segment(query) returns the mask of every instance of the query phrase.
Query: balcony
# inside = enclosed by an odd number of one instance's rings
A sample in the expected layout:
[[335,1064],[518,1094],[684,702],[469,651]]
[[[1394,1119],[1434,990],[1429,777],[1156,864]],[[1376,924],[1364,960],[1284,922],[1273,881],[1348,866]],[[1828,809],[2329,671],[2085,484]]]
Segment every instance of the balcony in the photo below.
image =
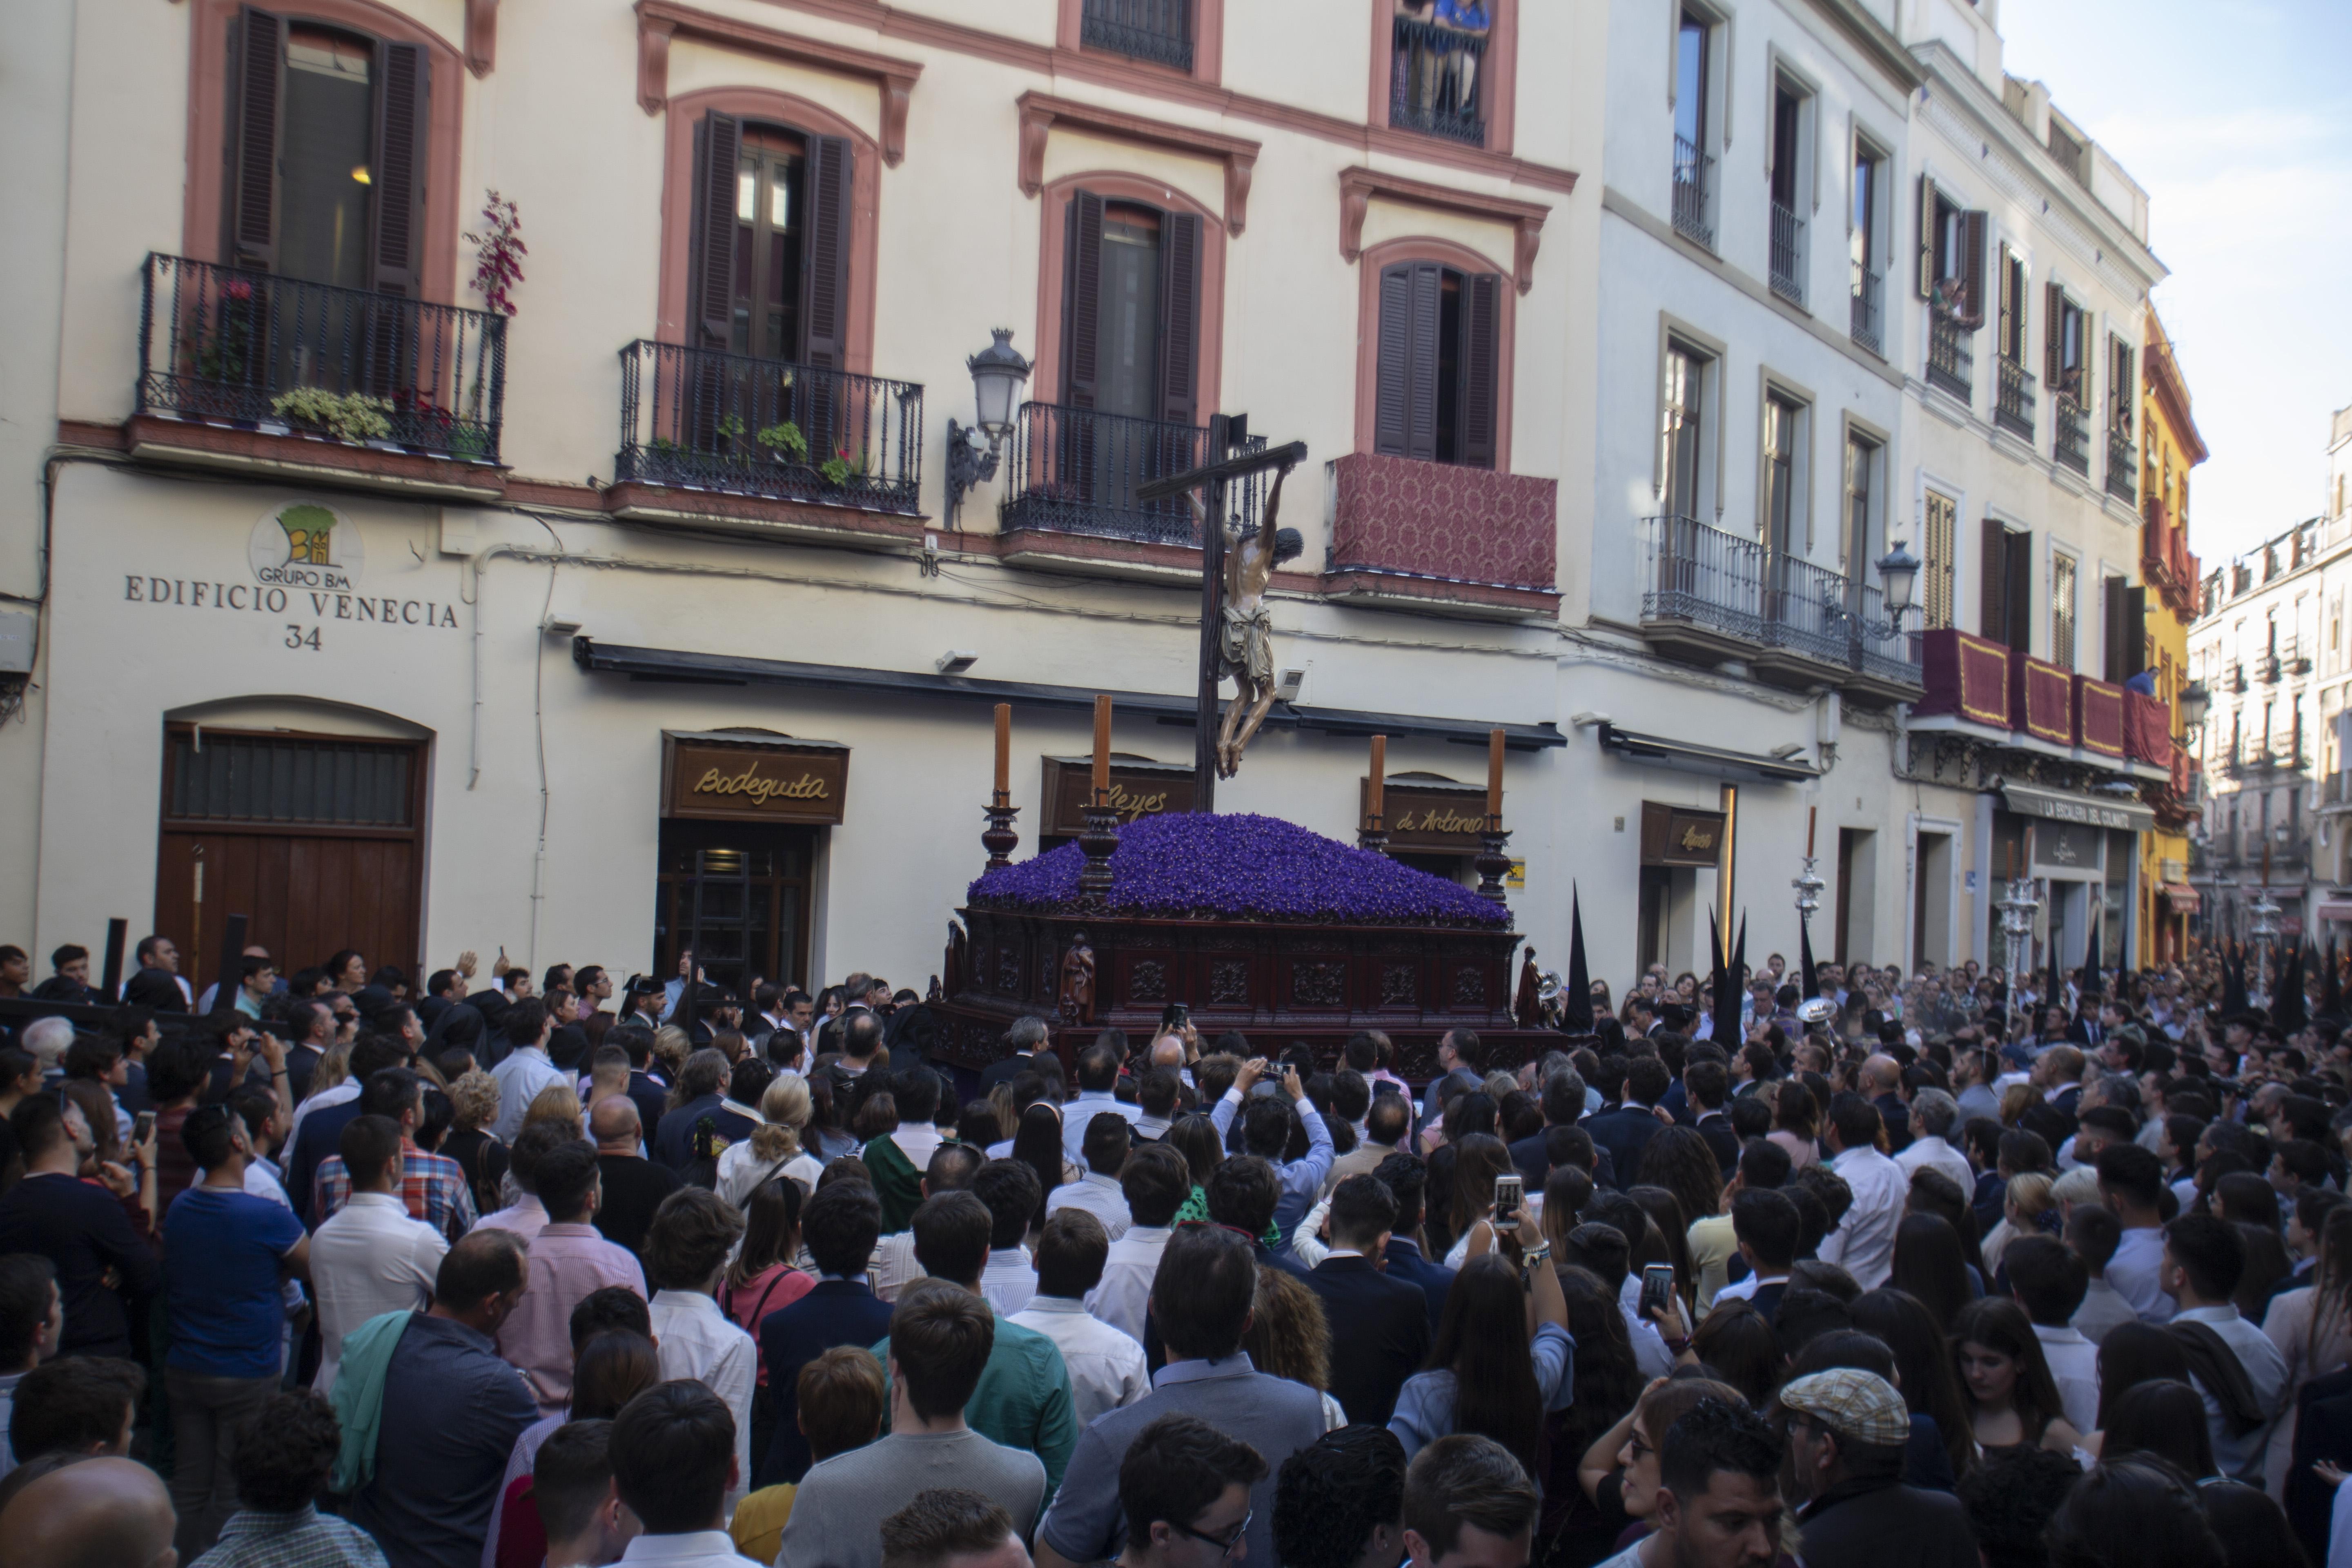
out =
[[1376,454],[1356,453],[1332,463],[1334,484],[1331,543],[1321,587],[1335,603],[1477,618],[1507,619],[1556,616],[1558,605],[1557,480]]
[[1927,383],[1968,404],[1972,400],[1973,357],[1970,333],[1947,311],[1941,309],[1930,310],[1930,329],[1926,376]]
[[2242,741],[2225,753],[2222,760],[2223,772],[2231,778],[2264,777],[2280,773],[2301,773],[2309,761],[2298,742],[2291,739],[2265,743],[2261,738]]
[[[812,366],[640,340],[620,350],[622,381],[621,444],[614,462],[618,514],[642,521],[738,524],[753,531],[853,536],[871,531],[850,512],[919,518],[923,394],[919,385]],[[896,542],[908,530],[874,533]]]
[[1390,126],[1481,147],[1486,143],[1483,107],[1484,55],[1488,42],[1486,33],[1466,31],[1399,16],[1393,23]]
[[2107,441],[2107,460],[2105,479],[2106,492],[2130,505],[2137,505],[2137,453],[2136,446],[2125,431],[2110,429]]
[[334,477],[423,493],[477,499],[503,492],[499,458],[506,317],[151,253],[142,278],[139,379],[132,434],[134,455],[247,470]]
[[1789,208],[1776,199],[1770,203],[1770,226],[1769,254],[1769,283],[1774,293],[1801,307],[1804,301],[1801,256],[1803,222]]
[[1677,135],[1675,140],[1672,201],[1672,222],[1677,233],[1701,246],[1712,249],[1715,236],[1707,219],[1707,189],[1714,160],[1684,137]]
[[2170,731],[2170,712],[2159,699],[2126,689],[2123,697],[2124,742],[2125,753],[2133,760],[2168,770],[2172,769],[2176,750]]
[[[1143,484],[1206,464],[1209,433],[1203,426],[1104,414],[1089,409],[1031,403],[1018,410],[1007,453],[1008,468],[999,525],[1011,545],[1010,558],[1030,564],[1055,564],[1142,577],[1197,576],[1201,532],[1192,504],[1183,497],[1138,502],[1133,492]],[[1256,477],[1239,488],[1235,510],[1244,525],[1254,525],[1264,500],[1264,479]]]
[[1872,353],[1883,356],[1885,352],[1884,279],[1882,275],[1857,263],[1853,267],[1850,334],[1853,342]]
[[2054,427],[2053,458],[2056,463],[2088,478],[2089,448],[2086,411],[2082,404],[2069,393],[2060,390],[2053,398]]
[[1711,528],[1686,517],[1657,516],[1641,520],[1643,545],[1642,621],[1645,637],[1668,655],[1706,664],[1747,656],[1763,641],[1762,591],[1765,553],[1759,542]]
[[1192,0],[1083,0],[1080,37],[1081,46],[1119,54],[1189,74],[1193,69]]
[[1998,374],[1995,424],[2031,444],[2035,438],[2037,395],[2035,377],[2021,364],[2004,354],[1995,357]]

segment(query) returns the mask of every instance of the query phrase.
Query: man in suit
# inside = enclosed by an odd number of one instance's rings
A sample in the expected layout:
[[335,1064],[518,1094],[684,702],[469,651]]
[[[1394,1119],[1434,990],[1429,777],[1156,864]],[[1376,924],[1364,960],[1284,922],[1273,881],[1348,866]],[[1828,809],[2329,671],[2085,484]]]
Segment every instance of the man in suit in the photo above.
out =
[[1380,1261],[1395,1227],[1398,1205],[1392,1193],[1374,1175],[1356,1175],[1340,1183],[1330,1201],[1331,1250],[1305,1279],[1321,1300],[1331,1334],[1330,1390],[1351,1422],[1386,1425],[1404,1381],[1420,1369],[1429,1352],[1432,1333],[1424,1294],[1411,1282],[1383,1274]]
[[1026,1015],[1013,1021],[1004,1037],[1008,1054],[984,1069],[981,1077],[980,1094],[984,1098],[1000,1083],[1009,1082],[1024,1072],[1059,1073],[1059,1063],[1045,1058],[1048,1045],[1048,1026],[1043,1018]]
[[1607,1152],[1592,1144],[1591,1137],[1576,1125],[1582,1115],[1588,1094],[1583,1079],[1573,1068],[1562,1068],[1549,1076],[1542,1087],[1540,1102],[1547,1125],[1538,1132],[1509,1144],[1509,1152],[1530,1193],[1539,1193],[1553,1166],[1563,1162],[1585,1166],[1597,1185],[1614,1186],[1614,1166]]
[[1476,1088],[1483,1078],[1486,1049],[1473,1030],[1458,1026],[1448,1030],[1440,1041],[1436,1054],[1441,1075],[1430,1084],[1424,1097],[1423,1126],[1435,1122],[1442,1117],[1446,1100],[1454,1094]]
[[879,1235],[880,1207],[869,1186],[836,1182],[811,1198],[803,1215],[803,1236],[818,1270],[818,1283],[790,1305],[769,1313],[757,1327],[761,1362],[769,1370],[773,1421],[757,1481],[760,1487],[798,1481],[813,1462],[808,1444],[799,1426],[796,1390],[802,1367],[837,1345],[872,1346],[888,1335],[892,1305],[876,1299],[866,1274]]
[[1335,1160],[1326,1178],[1321,1195],[1329,1199],[1341,1183],[1353,1176],[1371,1173],[1402,1146],[1412,1124],[1411,1103],[1401,1095],[1390,1092],[1374,1097],[1366,1114],[1363,1139],[1355,1149]]
[[1745,1188],[1732,1197],[1730,1215],[1739,1255],[1750,1269],[1747,1278],[1720,1290],[1713,1300],[1717,1305],[1728,1300],[1748,1299],[1769,1321],[1774,1318],[1788,1286],[1801,1237],[1801,1222],[1794,1202],[1776,1188]]
[[1654,1110],[1673,1079],[1670,1072],[1661,1058],[1654,1055],[1633,1058],[1627,1064],[1623,1103],[1587,1120],[1584,1125],[1597,1148],[1609,1152],[1616,1178],[1621,1184],[1638,1180],[1642,1152],[1663,1124]]
[[1742,1142],[1732,1127],[1725,1109],[1729,1092],[1729,1077],[1724,1063],[1702,1058],[1687,1063],[1682,1079],[1690,1103],[1696,1113],[1695,1126],[1716,1154],[1722,1174],[1727,1178],[1738,1166]]
[[1383,1253],[1386,1276],[1415,1286],[1423,1295],[1431,1334],[1435,1332],[1455,1271],[1424,1257],[1418,1240],[1423,1214],[1426,1174],[1425,1163],[1416,1155],[1402,1151],[1385,1159],[1373,1174],[1389,1190],[1398,1207]]

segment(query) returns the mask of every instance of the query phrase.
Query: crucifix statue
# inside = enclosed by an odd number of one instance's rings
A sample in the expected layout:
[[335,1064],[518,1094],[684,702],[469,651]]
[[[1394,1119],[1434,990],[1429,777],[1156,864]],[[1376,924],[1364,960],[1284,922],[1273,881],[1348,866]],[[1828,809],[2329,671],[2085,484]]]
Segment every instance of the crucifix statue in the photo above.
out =
[[[1141,485],[1135,493],[1142,503],[1184,493],[1202,524],[1203,555],[1201,639],[1195,719],[1195,810],[1214,811],[1214,781],[1235,773],[1244,752],[1265,720],[1275,700],[1275,674],[1264,595],[1274,566],[1298,554],[1304,547],[1298,531],[1276,526],[1284,477],[1307,455],[1303,441],[1267,450],[1248,451],[1246,416],[1214,416],[1210,424],[1209,465]],[[1265,512],[1255,529],[1228,531],[1228,484],[1269,469],[1277,471]],[[1236,680],[1237,695],[1219,724],[1218,684],[1229,673]]]

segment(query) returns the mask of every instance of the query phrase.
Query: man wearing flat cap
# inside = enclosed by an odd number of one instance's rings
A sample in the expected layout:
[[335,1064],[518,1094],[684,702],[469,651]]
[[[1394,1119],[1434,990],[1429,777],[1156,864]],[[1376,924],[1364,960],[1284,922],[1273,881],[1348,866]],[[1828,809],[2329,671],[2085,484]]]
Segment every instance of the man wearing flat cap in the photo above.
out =
[[1886,1381],[1864,1370],[1836,1369],[1797,1378],[1780,1389],[1798,1493],[1808,1500],[1798,1513],[1801,1561],[1810,1568],[1873,1568],[1899,1561],[1909,1568],[1978,1568],[1978,1551],[1963,1509],[1952,1495],[1914,1488],[1901,1483],[1910,1419],[1904,1399]]

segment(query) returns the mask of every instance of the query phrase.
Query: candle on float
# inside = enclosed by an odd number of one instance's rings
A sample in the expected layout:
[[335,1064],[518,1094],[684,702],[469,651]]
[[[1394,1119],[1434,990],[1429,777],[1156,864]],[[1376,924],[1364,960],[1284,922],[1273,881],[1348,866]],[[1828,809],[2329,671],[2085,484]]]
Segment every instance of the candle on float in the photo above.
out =
[[1109,786],[1109,760],[1112,701],[1108,695],[1097,695],[1095,700],[1092,786],[1095,803],[1100,805],[1107,798]]
[[1490,731],[1489,744],[1489,761],[1486,813],[1490,827],[1498,826],[1501,818],[1505,746],[1505,731],[1498,727]]
[[1384,805],[1385,734],[1375,734],[1370,738],[1370,770],[1367,809],[1370,818],[1376,824],[1382,819]]
[[1815,855],[1815,834],[1818,806],[1814,805],[1808,808],[1808,832],[1806,858],[1811,860]]
[[1009,794],[1011,705],[1002,702],[994,707],[994,764],[993,787],[996,805],[1004,804]]

